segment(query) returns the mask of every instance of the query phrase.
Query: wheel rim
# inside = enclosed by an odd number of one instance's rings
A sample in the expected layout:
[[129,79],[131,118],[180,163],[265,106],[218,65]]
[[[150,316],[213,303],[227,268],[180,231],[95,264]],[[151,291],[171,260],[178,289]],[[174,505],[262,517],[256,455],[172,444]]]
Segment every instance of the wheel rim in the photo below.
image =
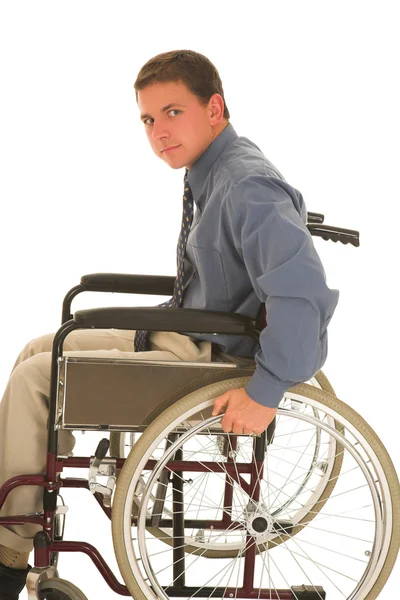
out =
[[[364,598],[376,579],[374,572],[379,572],[385,559],[390,538],[386,533],[391,530],[390,518],[384,525],[380,520],[380,499],[386,504],[387,514],[391,515],[390,495],[385,481],[384,474],[369,444],[363,439],[363,450],[372,464],[368,469],[361,460],[358,464],[356,457],[360,455],[341,432],[327,424],[319,421],[318,425],[326,433],[336,439],[358,465],[367,481],[373,502],[373,510],[376,522],[376,529],[373,540],[372,539],[362,541],[363,545],[369,543],[371,547],[369,561],[364,561],[365,570],[354,589],[347,594],[346,598]],[[151,491],[153,478],[150,478],[147,483],[142,501],[141,509],[139,517],[139,539],[141,559],[146,566],[146,573],[149,578],[154,577],[151,565],[146,557],[144,532],[148,498]],[[311,406],[320,407],[321,405],[309,398],[300,395],[290,394],[291,400],[305,401]],[[347,436],[353,435],[356,440],[361,437],[357,429],[345,420],[346,432]],[[337,419],[338,415],[335,411],[324,406],[324,412],[333,419]],[[314,417],[302,414],[296,414],[297,419],[310,423]],[[130,558],[135,562],[133,546],[126,538],[127,550],[131,545]],[[373,472],[378,477],[379,485],[379,491],[374,482]],[[202,406],[209,406],[212,401],[207,401],[202,405],[198,405],[197,410]],[[160,461],[157,465],[157,473],[162,467]],[[130,504],[131,498],[127,498],[126,507]],[[285,409],[280,409],[279,414],[285,414]],[[127,539],[128,533],[126,527],[124,535]],[[141,583],[141,587],[148,585],[145,581]],[[188,435],[195,435],[193,429]],[[157,582],[152,582],[156,590]],[[168,452],[164,457],[168,461]],[[132,488],[129,495],[132,497]],[[302,523],[302,529],[306,523]],[[269,555],[266,560],[270,561]],[[378,550],[381,549],[380,556]]]

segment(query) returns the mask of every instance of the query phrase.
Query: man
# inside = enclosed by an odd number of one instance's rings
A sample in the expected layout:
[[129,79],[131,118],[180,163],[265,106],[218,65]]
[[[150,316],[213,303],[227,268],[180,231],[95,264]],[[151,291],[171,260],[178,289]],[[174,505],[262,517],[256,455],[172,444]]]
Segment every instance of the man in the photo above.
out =
[[[255,318],[263,302],[266,306],[268,326],[261,332],[259,344],[243,336],[157,332],[111,331],[100,330],[76,331],[67,337],[64,348],[69,355],[141,358],[152,359],[210,361],[216,344],[222,357],[233,355],[256,358],[257,367],[247,387],[230,391],[215,399],[214,415],[226,410],[221,423],[224,430],[241,434],[262,433],[273,419],[284,392],[296,383],[310,379],[325,363],[327,352],[327,327],[338,301],[338,292],[327,287],[323,268],[306,227],[306,209],[301,194],[288,184],[255,144],[237,134],[230,122],[219,74],[207,57],[185,49],[157,55],[143,66],[135,82],[136,98],[147,137],[155,154],[175,170],[185,167],[182,229],[178,243],[178,266],[173,298],[164,305],[235,312]],[[44,472],[46,448],[51,348],[52,334],[31,341],[17,359],[0,407],[0,483],[17,474]],[[29,569],[27,563],[37,526],[0,527],[0,588],[8,590],[7,600],[17,598]],[[41,510],[42,489],[19,488],[10,494],[0,514],[17,514]],[[72,450],[75,440],[70,432],[60,431],[59,451],[64,454]]]

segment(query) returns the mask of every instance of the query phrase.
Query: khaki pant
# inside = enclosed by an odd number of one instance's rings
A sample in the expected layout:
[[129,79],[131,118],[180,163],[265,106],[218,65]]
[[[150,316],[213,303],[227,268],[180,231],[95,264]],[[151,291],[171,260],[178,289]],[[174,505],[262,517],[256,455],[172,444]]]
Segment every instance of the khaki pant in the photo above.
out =
[[[28,343],[17,359],[9,379],[0,407],[0,485],[10,478],[18,475],[41,474],[46,471],[48,402],[50,387],[51,351],[54,334],[47,334]],[[198,341],[175,332],[153,332],[150,337],[150,351],[134,353],[134,330],[89,330],[76,330],[68,335],[64,343],[64,354],[69,356],[131,358],[150,360],[183,360],[205,362],[211,361],[211,343]],[[12,491],[0,511],[0,516],[25,514],[42,510],[43,488],[35,486],[22,486]],[[42,528],[36,525],[29,524],[21,526],[0,526],[0,544],[21,552],[29,552],[33,547],[33,535]],[[75,439],[71,431],[59,431],[59,454],[69,453],[74,447]]]

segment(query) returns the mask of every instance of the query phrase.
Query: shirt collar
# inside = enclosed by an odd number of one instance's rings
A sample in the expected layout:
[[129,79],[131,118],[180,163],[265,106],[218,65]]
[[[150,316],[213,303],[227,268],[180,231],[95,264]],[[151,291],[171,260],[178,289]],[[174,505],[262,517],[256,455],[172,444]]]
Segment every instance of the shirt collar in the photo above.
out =
[[188,173],[188,181],[195,201],[198,207],[201,208],[200,202],[204,187],[211,168],[226,147],[236,139],[239,137],[231,123],[228,124],[213,141],[207,148],[197,161],[193,164],[190,170],[185,169],[185,174]]

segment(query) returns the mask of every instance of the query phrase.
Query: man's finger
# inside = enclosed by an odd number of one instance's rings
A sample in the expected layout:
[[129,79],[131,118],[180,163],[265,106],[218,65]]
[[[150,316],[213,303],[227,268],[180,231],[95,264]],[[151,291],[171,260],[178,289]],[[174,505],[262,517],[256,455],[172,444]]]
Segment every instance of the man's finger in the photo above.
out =
[[221,425],[224,431],[224,432],[229,433],[232,431],[233,419],[233,415],[228,411],[227,411],[224,416],[221,422]]
[[229,393],[224,393],[224,394],[216,398],[214,402],[214,406],[212,414],[212,416],[215,416],[219,414],[224,407],[228,405],[229,399]]
[[244,427],[243,432],[243,433],[247,435],[251,435],[251,434],[255,433],[254,428],[251,426],[248,425]]
[[242,435],[244,432],[244,425],[243,423],[239,421],[240,422],[235,422],[233,423],[233,427],[232,429],[234,434]]

